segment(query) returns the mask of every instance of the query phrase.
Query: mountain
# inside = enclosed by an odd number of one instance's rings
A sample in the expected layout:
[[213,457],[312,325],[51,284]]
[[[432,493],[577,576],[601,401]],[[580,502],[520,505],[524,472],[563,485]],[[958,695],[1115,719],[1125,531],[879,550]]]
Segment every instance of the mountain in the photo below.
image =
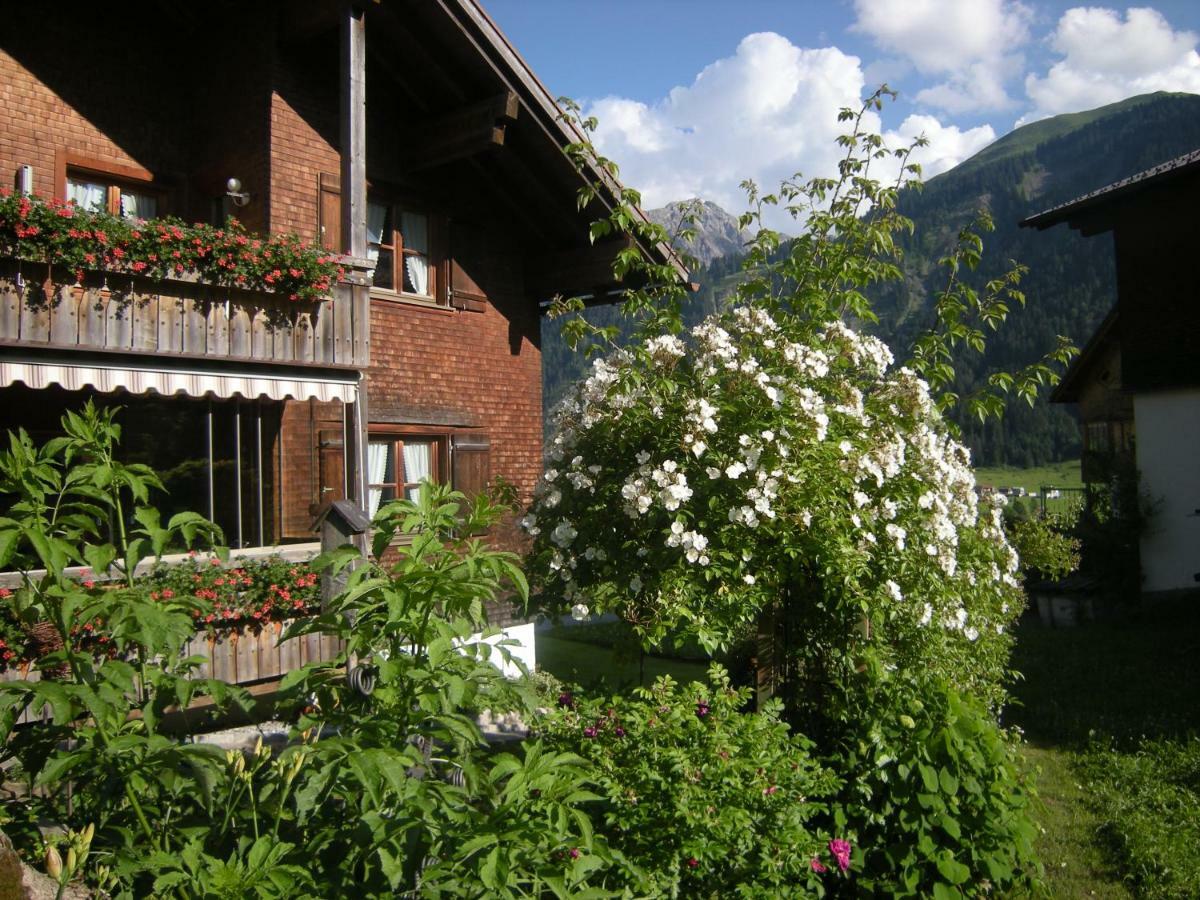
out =
[[[1158,93],[1136,97],[1085,112],[1054,117],[1018,128],[954,168],[930,180],[921,191],[905,191],[898,208],[915,222],[914,234],[898,240],[904,256],[905,281],[876,293],[876,308],[881,318],[879,333],[896,348],[907,348],[918,331],[931,325],[931,297],[945,279],[935,261],[950,249],[958,232],[980,208],[989,211],[996,231],[984,236],[984,260],[972,279],[976,286],[1006,270],[1014,259],[1030,268],[1021,285],[1027,300],[991,340],[984,357],[966,357],[955,389],[964,394],[976,388],[991,371],[1014,368],[1036,359],[1053,346],[1056,334],[1065,334],[1081,346],[1115,303],[1115,276],[1111,236],[1085,238],[1063,225],[1043,232],[1018,227],[1019,220],[1200,147],[1200,95]],[[1032,408],[1014,402],[1001,422],[961,419],[959,423],[977,464],[1037,465],[1079,454],[1078,426],[1069,411],[1042,401]]]
[[[902,357],[916,335],[932,324],[932,298],[945,279],[936,261],[951,249],[958,233],[983,208],[993,216],[996,231],[984,236],[985,253],[972,282],[978,286],[1007,270],[1013,259],[1030,268],[1021,285],[1028,304],[1012,311],[1005,326],[991,338],[985,355],[964,357],[955,388],[961,395],[971,392],[993,371],[1016,368],[1041,357],[1062,333],[1082,345],[1115,302],[1115,276],[1111,237],[1085,238],[1063,225],[1043,232],[1017,228],[1021,219],[1200,147],[1200,95],[1155,93],[1086,111],[1042,120],[1016,129],[952,169],[928,181],[922,190],[905,190],[899,201],[900,210],[915,221],[914,234],[896,237],[903,254],[904,281],[875,290],[873,299],[881,321],[876,330]],[[1042,399],[1033,409],[1015,402],[1000,422],[960,419],[959,424],[977,464],[1032,466],[1079,455],[1078,425],[1071,413]],[[692,276],[701,286],[687,318],[694,319],[718,307],[735,279],[743,238],[737,231],[735,218],[708,202],[693,254],[705,257],[706,267]],[[544,395],[548,408],[587,365],[563,346],[555,322],[543,326]],[[588,314],[602,324],[620,321],[614,309],[601,307]],[[670,228],[672,209],[678,221],[678,203],[649,214]]]
[[673,235],[679,227],[684,207],[689,204],[700,202],[699,218],[694,226],[695,235],[691,242],[680,244],[681,249],[697,259],[702,266],[707,266],[720,257],[743,253],[745,245],[751,238],[750,234],[740,229],[737,217],[729,213],[712,201],[674,201],[662,207],[645,211],[649,219],[667,229]]

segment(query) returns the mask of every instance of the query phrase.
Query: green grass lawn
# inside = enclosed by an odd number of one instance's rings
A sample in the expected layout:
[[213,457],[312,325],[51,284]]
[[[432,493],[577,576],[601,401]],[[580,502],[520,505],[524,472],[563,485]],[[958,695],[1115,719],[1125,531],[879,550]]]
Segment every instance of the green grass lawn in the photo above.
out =
[[1192,595],[1123,611],[1107,619],[1071,628],[1047,628],[1027,619],[1018,630],[1013,666],[1025,676],[1013,687],[1016,701],[1006,712],[1007,722],[1021,726],[1028,740],[1027,761],[1038,770],[1041,799],[1039,852],[1046,867],[1048,885],[1053,897],[1200,898],[1200,737],[1200,629],[1200,596]]
[[1029,491],[1037,491],[1043,486],[1068,487],[1081,487],[1080,460],[1070,460],[1044,466],[1025,469],[1010,467],[984,467],[976,468],[976,480],[981,485],[992,487],[1022,487]]

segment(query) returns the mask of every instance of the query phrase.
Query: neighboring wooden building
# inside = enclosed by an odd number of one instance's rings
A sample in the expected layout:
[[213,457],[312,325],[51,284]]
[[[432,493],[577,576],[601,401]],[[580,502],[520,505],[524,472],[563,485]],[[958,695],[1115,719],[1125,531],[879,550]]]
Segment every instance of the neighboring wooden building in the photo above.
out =
[[1085,483],[1106,483],[1116,472],[1126,470],[1132,462],[1135,444],[1135,429],[1133,395],[1122,386],[1118,315],[1115,309],[1102,322],[1051,394],[1051,402],[1078,404],[1082,441],[1082,478]]
[[1200,243],[1194,226],[1195,210],[1200,207],[1200,154],[1200,149],[1023,221],[1021,225],[1043,229],[1064,222],[1087,237],[1112,231],[1116,261],[1118,303],[1066,375],[1052,400],[1079,403],[1084,432],[1086,480],[1101,477],[1098,463],[1133,452],[1142,490],[1156,507],[1140,546],[1144,589],[1150,592],[1195,587],[1200,577],[1200,284],[1195,275]]
[[[48,435],[62,413],[89,398],[124,406],[125,452],[163,472],[172,505],[214,517],[237,548],[311,543],[314,513],[325,500],[349,497],[371,511],[427,476],[472,492],[499,475],[527,502],[542,467],[540,306],[555,294],[612,291],[611,262],[621,242],[591,244],[588,225],[607,210],[621,187],[600,172],[578,173],[562,150],[580,136],[562,122],[553,99],[475,0],[217,3],[71,4],[70,11],[24,3],[7,10],[0,45],[0,173],[41,195],[100,204],[129,217],[174,214],[192,221],[221,221],[231,212],[257,231],[290,232],[344,256],[346,275],[329,300],[301,310],[275,296],[90,272],[81,289],[28,263],[0,259],[0,431],[19,427]],[[580,211],[576,192],[588,181],[601,186],[596,200]]]

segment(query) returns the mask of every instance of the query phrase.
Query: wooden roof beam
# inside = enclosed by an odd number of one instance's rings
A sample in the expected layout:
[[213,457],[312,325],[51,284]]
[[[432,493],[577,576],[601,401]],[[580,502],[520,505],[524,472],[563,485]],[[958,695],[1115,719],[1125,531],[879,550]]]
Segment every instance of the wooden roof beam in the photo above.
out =
[[613,275],[613,265],[619,253],[634,245],[629,235],[618,238],[586,247],[549,254],[528,260],[526,267],[526,287],[530,293],[542,299],[558,294],[605,293],[620,284]]
[[514,91],[505,91],[497,95],[461,108],[434,120],[415,125],[412,130],[414,137],[407,141],[403,153],[403,163],[406,170],[416,171],[486,152],[503,146],[506,126],[517,118],[520,104]]

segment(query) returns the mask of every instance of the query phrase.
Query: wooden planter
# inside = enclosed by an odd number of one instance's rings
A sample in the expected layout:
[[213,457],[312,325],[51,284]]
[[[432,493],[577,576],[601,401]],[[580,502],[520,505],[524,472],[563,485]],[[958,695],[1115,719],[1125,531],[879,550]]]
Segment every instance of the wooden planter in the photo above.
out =
[[[183,648],[184,656],[203,656],[205,660],[196,672],[197,677],[216,678],[230,684],[245,685],[278,679],[289,672],[309,663],[334,659],[344,646],[344,642],[326,635],[305,635],[280,643],[279,637],[292,620],[265,623],[257,633],[249,629],[235,630],[211,636],[206,632],[198,632]],[[45,675],[27,663],[0,673],[0,681],[40,681]],[[17,720],[18,724],[38,721],[41,716],[28,710]]]

